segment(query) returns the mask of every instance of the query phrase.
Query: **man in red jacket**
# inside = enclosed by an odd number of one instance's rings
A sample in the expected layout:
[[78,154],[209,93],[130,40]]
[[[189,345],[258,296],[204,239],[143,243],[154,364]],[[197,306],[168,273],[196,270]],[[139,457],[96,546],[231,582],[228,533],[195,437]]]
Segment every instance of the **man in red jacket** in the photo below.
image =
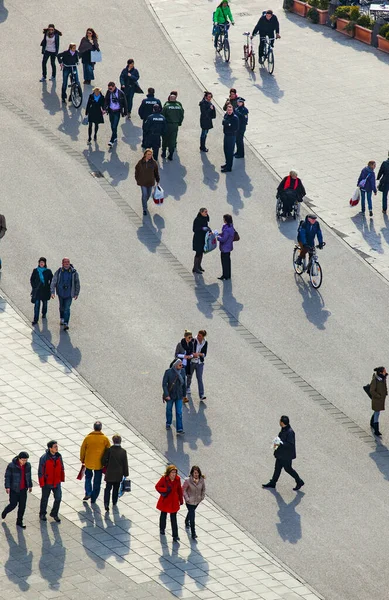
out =
[[42,521],[47,521],[46,515],[48,502],[51,492],[53,492],[54,498],[54,503],[50,515],[58,523],[62,522],[58,516],[62,495],[61,482],[65,482],[65,477],[64,466],[61,454],[58,451],[58,445],[57,441],[51,440],[47,445],[48,451],[40,458],[38,472],[39,483],[42,490],[42,495],[41,499],[39,516]]

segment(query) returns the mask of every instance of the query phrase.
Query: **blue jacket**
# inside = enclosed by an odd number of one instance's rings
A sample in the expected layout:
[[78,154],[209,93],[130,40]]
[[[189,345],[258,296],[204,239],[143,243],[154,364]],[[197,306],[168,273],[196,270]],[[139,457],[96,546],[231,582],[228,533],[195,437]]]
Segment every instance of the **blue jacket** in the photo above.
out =
[[232,224],[223,223],[222,231],[218,237],[220,252],[231,252],[233,249],[233,242],[235,231]]
[[305,219],[305,220],[299,229],[298,234],[298,241],[302,243],[303,246],[308,246],[313,247],[315,244],[315,235],[317,237],[319,244],[323,244],[323,238],[319,222],[317,221],[313,224],[309,223],[308,216]]
[[239,121],[239,133],[244,133],[246,129],[248,121],[248,116],[249,112],[247,108],[244,106],[239,106],[235,109],[235,113],[238,117]]
[[239,120],[236,114],[234,114],[234,113],[230,115],[226,113],[223,118],[223,131],[224,135],[229,136],[235,136],[239,129]]
[[144,121],[153,113],[153,108],[154,104],[158,104],[161,108],[162,111],[162,106],[161,101],[153,96],[148,94],[142,101],[141,105],[139,106],[138,113],[139,117]]
[[123,88],[128,89],[135,87],[136,87],[138,81],[140,76],[138,71],[134,66],[129,72],[126,66],[122,71],[120,75],[120,83]]
[[363,168],[360,175],[358,179],[357,186],[359,186],[360,182],[365,179],[366,179],[366,183],[364,187],[360,189],[366,190],[364,191],[369,192],[377,192],[376,185],[376,179],[374,170],[369,167],[364,167],[366,168]]

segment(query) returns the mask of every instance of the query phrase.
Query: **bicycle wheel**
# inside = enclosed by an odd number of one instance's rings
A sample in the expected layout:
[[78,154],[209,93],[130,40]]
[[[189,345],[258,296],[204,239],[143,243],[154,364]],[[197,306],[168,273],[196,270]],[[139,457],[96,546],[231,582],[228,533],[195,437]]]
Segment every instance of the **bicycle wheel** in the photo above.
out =
[[228,39],[224,39],[223,49],[225,62],[229,62],[230,58],[230,47]]
[[71,97],[72,103],[75,108],[79,108],[81,106],[83,97],[82,91],[81,87],[79,83],[75,83],[72,85],[71,92]]
[[270,47],[269,49],[267,59],[267,67],[269,74],[272,74],[274,70],[274,54],[272,49]]
[[254,71],[255,67],[255,57],[254,53],[251,53],[249,57],[249,66],[252,71]]
[[315,261],[316,262],[313,262],[309,273],[311,285],[316,289],[318,289],[321,285],[323,279],[323,275],[320,263]]
[[300,253],[300,249],[299,247],[295,247],[294,249],[293,256],[293,266],[296,274],[300,275],[301,276],[303,272],[304,268],[303,264],[296,264],[296,261]]
[[224,42],[224,36],[221,34],[220,33],[218,40],[216,49],[219,54],[223,48]]

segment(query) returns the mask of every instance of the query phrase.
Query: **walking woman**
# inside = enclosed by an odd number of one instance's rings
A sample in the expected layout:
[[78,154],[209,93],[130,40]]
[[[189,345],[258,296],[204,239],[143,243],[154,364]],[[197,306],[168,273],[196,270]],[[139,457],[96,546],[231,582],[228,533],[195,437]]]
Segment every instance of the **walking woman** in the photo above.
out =
[[193,341],[193,348],[194,350],[190,365],[190,383],[194,372],[196,372],[197,381],[200,400],[204,401],[206,398],[204,391],[203,377],[204,363],[205,358],[207,354],[208,344],[205,338],[207,334],[206,330],[200,330],[197,335],[197,336]]
[[374,411],[370,421],[370,425],[377,437],[382,435],[379,429],[379,419],[381,411],[385,410],[385,402],[387,394],[387,382],[386,384],[387,372],[385,367],[376,367],[374,370],[370,387],[370,393],[372,400],[372,410]]
[[208,152],[208,149],[206,147],[206,140],[209,130],[213,128],[212,120],[216,118],[216,111],[212,102],[213,94],[205,90],[203,99],[199,102],[200,112],[200,125],[201,129],[200,142],[200,151],[204,152]]
[[209,219],[208,210],[205,208],[200,208],[199,212],[193,222],[193,239],[192,246],[195,253],[193,270],[191,272],[200,274],[204,272],[204,270],[201,265],[202,260],[204,252],[205,236],[210,229],[208,225]]
[[119,489],[123,477],[128,477],[129,473],[128,465],[127,452],[121,447],[122,437],[116,433],[112,438],[113,445],[105,450],[102,460],[103,467],[106,467],[106,472],[105,477],[106,485],[104,493],[104,502],[105,510],[109,511],[110,498],[112,489],[112,502],[113,506],[117,506]]
[[104,123],[103,113],[104,107],[104,96],[100,87],[95,87],[92,94],[89,97],[84,115],[88,117],[88,143],[91,143],[92,129],[94,123],[94,141],[98,140],[97,139],[97,134],[100,124]]
[[31,301],[34,305],[34,318],[32,322],[33,325],[37,324],[39,319],[40,305],[42,301],[42,318],[46,319],[47,311],[47,303],[51,296],[50,287],[53,278],[53,274],[51,270],[47,268],[47,262],[45,257],[39,257],[38,266],[32,272],[30,279],[32,289],[31,294]]
[[93,28],[88,28],[85,36],[81,39],[78,51],[81,57],[82,63],[83,64],[84,84],[91,84],[91,81],[94,80],[94,68],[95,62],[92,62],[91,57],[91,51],[99,51],[98,37],[96,33]]
[[137,185],[141,187],[142,199],[143,215],[147,215],[147,203],[150,197],[153,188],[160,180],[158,163],[153,159],[153,150],[149,148],[144,150],[143,158],[135,165],[135,177]]
[[221,280],[227,280],[231,279],[231,263],[230,254],[233,249],[233,243],[235,232],[233,225],[232,215],[228,214],[223,215],[224,222],[221,233],[218,237],[219,244],[221,256],[222,272],[222,276],[217,279]]
[[185,521],[185,527],[191,529],[191,533],[192,539],[196,539],[197,537],[195,529],[195,512],[200,502],[204,500],[205,496],[205,478],[198,466],[192,466],[189,477],[185,481],[182,488],[184,497],[188,511]]
[[178,475],[176,465],[169,465],[166,469],[165,473],[154,487],[160,495],[156,508],[161,511],[159,523],[160,533],[161,535],[165,535],[166,524],[167,518],[167,514],[170,514],[170,518],[172,530],[173,541],[179,541],[177,519],[177,513],[183,503],[183,496],[180,477]]
[[361,213],[365,215],[365,202],[367,197],[368,208],[369,210],[369,216],[372,217],[373,216],[372,205],[372,193],[377,194],[376,179],[374,170],[376,166],[376,161],[369,161],[367,166],[363,168],[361,172],[357,182],[357,186],[361,189]]
[[191,366],[191,360],[193,357],[194,348],[193,335],[191,331],[185,329],[184,336],[178,344],[177,344],[175,352],[175,358],[182,361],[186,376],[186,392],[183,400],[184,404],[188,402],[187,395],[192,393],[190,388],[192,375]]

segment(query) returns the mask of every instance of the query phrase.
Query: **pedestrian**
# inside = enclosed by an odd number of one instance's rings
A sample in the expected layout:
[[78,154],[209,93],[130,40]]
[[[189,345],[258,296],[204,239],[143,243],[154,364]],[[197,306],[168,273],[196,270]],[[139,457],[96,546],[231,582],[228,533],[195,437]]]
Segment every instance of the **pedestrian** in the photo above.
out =
[[23,519],[25,511],[27,499],[27,490],[31,493],[33,485],[31,475],[31,465],[28,461],[29,455],[26,451],[21,451],[7,466],[5,473],[5,490],[9,497],[9,503],[2,512],[1,516],[4,520],[7,514],[12,511],[18,506],[18,509],[16,525],[23,529],[27,528],[23,523]]
[[233,244],[235,232],[233,224],[232,216],[229,214],[224,214],[223,217],[224,222],[221,233],[217,238],[219,242],[220,253],[221,257],[222,271],[222,276],[217,278],[220,280],[227,280],[231,279],[231,261],[230,254],[233,249]]
[[54,274],[51,284],[51,298],[54,299],[56,293],[59,300],[60,324],[64,326],[64,330],[69,330],[70,313],[70,309],[73,299],[77,301],[80,291],[80,282],[78,272],[70,262],[70,258],[64,257],[62,260],[62,266]]
[[373,216],[372,203],[372,193],[377,194],[375,173],[374,170],[376,166],[376,161],[369,161],[367,166],[363,168],[358,179],[357,184],[361,191],[361,214],[365,214],[365,202],[367,197],[367,201],[369,212],[369,216],[372,217]]
[[192,248],[195,253],[194,264],[192,271],[193,273],[202,274],[204,270],[201,265],[204,253],[205,238],[207,231],[211,230],[208,224],[209,222],[209,216],[207,208],[201,208],[193,222],[193,234]]
[[127,453],[121,446],[122,440],[121,435],[115,434],[112,438],[113,445],[109,448],[106,449],[103,458],[103,465],[106,469],[105,477],[106,485],[104,493],[104,505],[107,512],[109,511],[110,498],[112,489],[112,502],[113,506],[116,506],[118,501],[118,495],[121,482],[124,477],[128,477],[129,473]]
[[234,155],[235,158],[244,158],[244,136],[248,122],[248,116],[249,112],[245,105],[245,98],[239,97],[237,101],[237,108],[235,109],[235,113],[238,117],[239,121],[239,127],[238,131],[236,135],[236,152]]
[[190,365],[194,350],[193,339],[193,335],[191,331],[185,329],[184,336],[177,345],[175,351],[175,359],[180,359],[183,364],[183,370],[185,370],[186,380],[186,388],[183,400],[184,404],[188,402],[187,395],[191,393],[190,387],[191,377],[191,369]]
[[94,423],[94,430],[85,437],[80,448],[80,461],[85,467],[85,495],[82,501],[87,501],[90,499],[92,504],[95,503],[100,493],[103,470],[103,457],[106,449],[110,448],[110,442],[106,435],[102,433],[102,424],[99,420]]
[[94,70],[95,62],[92,61],[91,56],[91,51],[100,51],[98,40],[98,36],[93,28],[87,28],[85,36],[81,40],[78,50],[83,66],[84,84],[91,84],[91,81],[94,80]]
[[127,66],[123,69],[120,75],[120,82],[122,91],[125,93],[127,101],[127,118],[131,120],[131,113],[133,105],[133,98],[136,91],[139,87],[138,81],[140,76],[139,71],[135,68],[134,61],[131,57],[127,62]]
[[153,157],[156,162],[158,159],[158,155],[161,144],[161,138],[166,132],[167,125],[165,117],[161,113],[161,107],[156,103],[153,108],[153,113],[145,120],[143,128],[143,135],[145,146],[153,150]]
[[[79,54],[76,48],[76,43],[70,43],[67,51],[58,54],[58,59],[63,75],[63,80],[61,94],[62,98],[62,102],[66,102],[68,82],[69,77],[72,72],[74,76],[76,83],[79,83],[79,79],[77,66],[79,61]],[[69,93],[69,101],[71,101],[71,96]]]
[[304,482],[292,467],[292,462],[296,457],[295,433],[290,425],[290,420],[286,415],[282,415],[280,421],[281,430],[274,444],[274,455],[276,459],[275,467],[273,475],[270,481],[266,484],[262,485],[263,488],[275,488],[283,468],[291,477],[295,478],[296,486],[292,489],[297,492],[304,484]]
[[221,168],[221,172],[231,172],[232,168],[234,154],[234,150],[236,142],[236,138],[239,128],[239,121],[238,117],[234,112],[233,106],[229,104],[223,119],[222,126],[223,124],[224,143],[225,164]]
[[43,29],[43,39],[41,43],[42,53],[42,77],[39,82],[45,82],[47,77],[47,63],[50,58],[52,73],[50,80],[55,80],[56,76],[56,60],[59,50],[60,36],[62,36],[61,32],[55,28],[54,24],[49,24],[48,27]]
[[[139,107],[138,112],[139,117],[143,120],[143,128],[147,118],[153,113],[153,108],[155,104],[158,104],[162,111],[162,105],[160,100],[155,97],[155,89],[149,86],[148,91],[146,96],[142,101]],[[144,140],[144,134],[143,132],[142,144],[142,148],[147,147]]]
[[193,374],[195,371],[198,385],[198,389],[200,401],[204,401],[206,398],[204,391],[203,377],[204,363],[206,355],[207,355],[208,343],[205,338],[207,334],[206,330],[199,330],[197,335],[193,341],[193,357],[190,364],[191,374],[190,383],[192,380]]
[[229,104],[231,104],[234,110],[238,107],[237,103],[238,97],[239,97],[235,88],[231,88],[229,92],[229,97],[227,98],[222,110],[226,111]]
[[183,402],[183,398],[186,394],[186,378],[182,360],[176,359],[171,367],[165,371],[162,383],[163,391],[163,400],[166,404],[166,429],[170,430],[172,425],[173,405],[175,406],[176,416],[176,424],[177,434],[184,434],[182,414]]
[[108,146],[112,147],[115,142],[117,142],[117,131],[120,119],[120,116],[125,117],[127,113],[127,102],[125,94],[117,88],[115,83],[112,81],[108,83],[108,89],[104,99],[104,112],[108,113],[110,121],[112,134]]
[[216,110],[212,102],[213,94],[205,90],[203,99],[199,102],[200,110],[200,125],[201,129],[200,142],[200,151],[204,152],[208,152],[208,149],[206,147],[206,140],[209,130],[213,128],[213,121],[216,117]]
[[291,213],[293,206],[296,202],[301,203],[306,193],[306,191],[301,180],[295,170],[291,170],[288,175],[283,178],[277,188],[277,193],[276,197],[280,199],[282,203],[283,214],[287,215]]
[[143,155],[142,159],[139,160],[135,167],[135,177],[137,185],[141,187],[142,199],[143,215],[147,215],[147,203],[154,186],[159,183],[160,179],[158,163],[153,159],[153,152],[151,148],[146,148]]
[[191,536],[193,540],[197,538],[195,527],[195,512],[199,504],[204,500],[206,488],[205,487],[205,478],[201,471],[200,467],[196,466],[192,466],[189,477],[185,481],[182,488],[186,506],[188,511],[185,520],[185,527],[191,529]]
[[[0,238],[1,240],[4,236],[7,230],[6,224],[6,220],[4,215],[0,214]],[[2,267],[2,261],[0,257],[0,271]]]
[[167,126],[162,142],[162,158],[166,158],[166,149],[169,149],[168,160],[173,160],[173,155],[175,148],[176,150],[177,142],[178,128],[181,126],[184,119],[184,110],[181,103],[177,101],[177,91],[172,91],[168,97],[168,101],[164,104],[162,112],[163,116],[166,118]]
[[156,508],[161,511],[159,522],[160,534],[165,535],[167,515],[169,513],[171,522],[173,541],[175,542],[179,541],[177,519],[177,513],[183,503],[183,495],[181,485],[181,481],[175,465],[168,465],[164,474],[155,486],[155,488],[160,495]]
[[34,303],[34,317],[32,325],[38,324],[39,318],[40,305],[42,302],[42,318],[46,320],[47,314],[47,306],[51,296],[50,288],[53,277],[52,271],[47,268],[47,261],[45,257],[40,257],[38,263],[38,267],[33,269],[30,279],[31,289],[32,287],[31,296],[31,302]]
[[94,141],[98,140],[97,139],[97,134],[99,127],[99,125],[104,123],[104,97],[101,92],[102,92],[101,88],[95,87],[92,94],[89,96],[85,112],[85,114],[88,118],[88,144],[91,143],[92,129],[94,123]]
[[387,381],[386,383],[387,373],[386,368],[382,367],[376,367],[374,370],[370,386],[370,395],[372,399],[372,410],[374,411],[370,421],[370,425],[377,437],[382,435],[379,429],[379,419],[381,411],[385,410],[385,401],[388,393],[387,388]]
[[52,440],[47,443],[47,450],[44,455],[40,458],[38,470],[38,476],[42,494],[41,499],[39,516],[41,521],[47,521],[46,515],[48,502],[51,492],[53,493],[54,501],[50,515],[58,523],[62,522],[58,516],[62,495],[61,483],[65,481],[65,472],[62,457],[58,450],[58,444],[56,440]]
[[382,162],[377,177],[380,180],[378,188],[382,193],[382,212],[387,215],[387,203],[389,188],[389,152],[388,154],[388,159]]

